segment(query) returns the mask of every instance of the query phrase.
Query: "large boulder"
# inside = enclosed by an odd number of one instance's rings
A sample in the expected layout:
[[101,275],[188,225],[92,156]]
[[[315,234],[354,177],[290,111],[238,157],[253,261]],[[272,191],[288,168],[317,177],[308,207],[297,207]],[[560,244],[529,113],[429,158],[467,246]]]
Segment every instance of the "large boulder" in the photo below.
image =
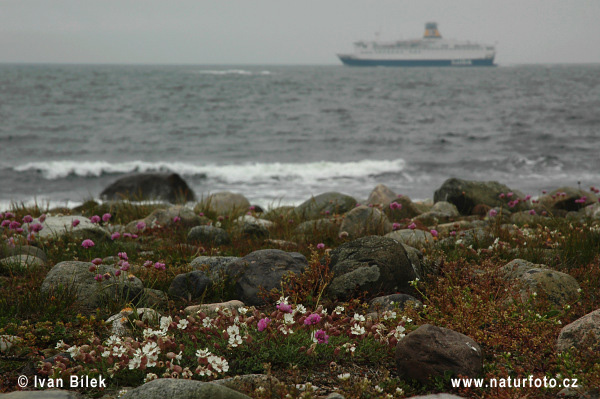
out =
[[404,378],[412,379],[424,384],[437,377],[443,377],[448,373],[455,376],[460,375],[467,377],[475,378],[480,375],[483,369],[483,354],[479,345],[468,336],[446,328],[426,324],[421,326],[398,342],[395,355],[399,373]]
[[280,288],[282,277],[290,272],[298,274],[303,272],[308,263],[305,257],[298,253],[290,253],[275,249],[266,249],[253,252],[242,258],[229,264],[228,269],[229,276],[234,280],[238,298],[248,305],[260,306],[265,302],[258,296],[260,286],[268,291],[274,288]]
[[590,339],[592,344],[600,344],[600,309],[599,309],[587,314],[562,328],[559,335],[556,346],[559,352],[567,351],[572,348],[576,350],[580,349],[584,345],[590,344],[585,342],[585,338]]
[[143,222],[148,228],[159,227],[171,227],[178,225],[187,228],[198,226],[204,223],[206,219],[199,216],[191,209],[180,205],[176,205],[166,208],[162,208],[156,209],[149,214],[146,218],[130,222],[125,228],[126,232],[135,233],[138,231],[138,223]]
[[322,218],[337,214],[342,214],[347,212],[355,207],[357,203],[356,199],[350,196],[336,192],[327,192],[311,198],[295,208],[294,212],[297,217],[308,220]]
[[598,202],[598,198],[594,193],[587,191],[571,187],[561,187],[539,198],[540,204],[546,209],[550,211],[564,210],[565,211],[577,211]]
[[[73,293],[81,304],[90,308],[96,308],[114,300],[135,301],[140,300],[144,288],[141,280],[123,271],[119,276],[115,276],[115,267],[100,264],[95,272],[90,272],[90,268],[93,264],[88,262],[72,261],[65,261],[57,264],[49,271],[41,286],[41,291],[45,293],[55,292],[57,290],[63,289]],[[102,275],[106,274],[110,275],[110,279],[103,279],[100,283],[93,278],[98,274]]]
[[247,212],[251,205],[247,198],[241,194],[230,192],[218,192],[208,196],[207,198],[203,198],[194,208],[194,212],[210,212],[215,214],[218,216],[230,216],[235,217]]
[[330,268],[335,275],[328,289],[328,293],[332,296],[344,300],[351,298],[356,291],[362,292],[366,291],[373,295],[378,294],[390,294],[400,291],[412,292],[409,282],[420,276],[413,266],[403,245],[394,239],[377,236],[369,236],[345,243],[331,252]]
[[357,238],[369,235],[383,235],[392,231],[392,225],[384,213],[374,207],[360,206],[353,209],[344,215],[344,219],[340,227],[340,233],[344,232],[348,233],[348,237],[353,238]]
[[127,392],[122,397],[122,399],[163,399],[167,398],[188,399],[250,399],[248,396],[224,386],[212,383],[183,379],[161,379],[153,380]]
[[[455,205],[460,213],[464,215],[470,215],[475,206],[481,204],[487,205],[491,207],[502,206],[506,206],[511,199],[506,198],[500,198],[500,194],[506,194],[513,192],[512,200],[525,197],[521,192],[512,190],[507,186],[494,181],[470,181],[454,178],[450,178],[444,182],[442,186],[434,192],[434,202],[444,201],[449,202]],[[523,208],[522,202],[517,205],[516,209]]]
[[174,297],[183,298],[189,300],[201,297],[207,289],[215,283],[219,283],[225,280],[228,274],[228,265],[241,258],[235,257],[229,257],[217,256],[213,257],[207,256],[202,256],[194,259],[190,265],[194,270],[190,272],[177,275],[173,280],[169,288],[169,294]]
[[[42,224],[43,228],[37,234],[38,238],[43,239],[55,238],[67,235],[71,235],[87,239],[97,240],[110,237],[109,232],[97,224],[92,223],[88,218],[81,216],[51,216],[46,218]],[[78,224],[73,228],[73,223],[76,219]]]
[[148,200],[161,200],[173,203],[195,201],[195,195],[184,180],[177,173],[164,174],[166,173],[140,173],[122,177],[107,187],[101,192],[100,197],[106,200],[118,200],[127,199],[139,201]]

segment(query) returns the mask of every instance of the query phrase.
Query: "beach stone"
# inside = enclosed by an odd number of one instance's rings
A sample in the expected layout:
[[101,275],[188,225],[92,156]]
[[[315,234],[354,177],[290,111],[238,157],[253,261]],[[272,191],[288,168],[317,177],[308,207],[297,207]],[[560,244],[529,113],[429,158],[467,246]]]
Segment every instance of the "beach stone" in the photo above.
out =
[[[422,212],[417,205],[415,205],[409,197],[405,195],[400,195],[393,199],[390,203],[384,204],[382,209],[386,215],[390,220],[395,222],[414,218],[421,214]],[[395,202],[403,206],[399,209],[392,209],[390,206],[391,202]]]
[[163,399],[167,398],[188,399],[249,399],[250,397],[227,387],[222,385],[206,382],[182,379],[160,378],[144,384],[134,389],[128,391],[121,399]]
[[368,307],[369,305],[367,312],[378,312],[389,311],[397,309],[402,310],[407,306],[412,306],[416,308],[422,308],[422,302],[410,295],[404,294],[392,294],[389,295],[377,297],[368,302]]
[[414,221],[419,221],[424,224],[428,226],[434,226],[442,223],[446,223],[460,216],[458,210],[455,205],[445,201],[440,201],[435,203],[432,208],[428,211],[414,217]]
[[[165,227],[174,227],[176,224],[188,228],[201,225],[206,218],[202,218],[196,214],[189,208],[180,205],[177,205],[166,208],[159,208],[154,210],[145,218],[128,223],[125,228],[125,231],[131,233],[136,233],[139,231],[137,226],[139,222],[145,222],[146,228]],[[177,222],[173,221],[175,217],[179,217],[181,219]]]
[[[48,216],[42,224],[43,228],[37,235],[39,239],[47,239],[59,237],[71,234],[84,239],[91,239],[94,241],[110,237],[110,234],[105,229],[98,225],[91,222],[88,218],[81,216]],[[80,223],[75,227],[72,226],[73,221],[77,219]],[[36,219],[34,222],[40,223]]]
[[0,258],[3,258],[16,255],[29,255],[41,259],[44,263],[47,262],[47,256],[45,252],[41,249],[37,247],[29,245],[18,245],[14,247],[0,245]]
[[[509,200],[498,197],[502,193],[514,192],[513,199],[526,197],[521,192],[511,189],[507,186],[494,181],[471,181],[454,178],[450,178],[444,182],[440,188],[434,192],[434,202],[445,201],[454,204],[461,215],[470,215],[475,206],[481,204],[487,205],[491,207],[502,206],[506,206]],[[516,208],[522,208],[524,204],[518,204]]]
[[276,246],[283,249],[294,249],[298,247],[298,244],[294,242],[282,240],[272,239],[265,239],[265,244],[272,246]]
[[600,219],[600,203],[595,203],[595,204],[587,206],[584,209],[584,213],[586,216],[596,220]]
[[[92,263],[76,261],[65,261],[57,264],[49,271],[41,285],[41,291],[45,293],[49,293],[61,288],[73,291],[82,305],[92,308],[97,308],[109,301],[119,300],[132,301],[137,301],[141,296],[144,287],[141,281],[136,277],[129,279],[128,272],[122,272],[118,277],[114,275],[116,269],[111,266],[103,265],[97,266],[97,270],[93,273],[88,270]],[[112,276],[109,280],[104,279],[99,283],[93,278],[97,274],[103,274],[108,273]]]
[[290,272],[297,274],[302,273],[308,263],[305,257],[298,253],[290,253],[275,249],[266,249],[253,252],[240,259],[229,264],[228,268],[229,275],[235,283],[236,291],[239,299],[250,305],[258,306],[264,304],[264,301],[258,297],[259,287],[263,287],[265,290],[269,291],[274,288],[279,288],[281,283],[282,277]]
[[[539,203],[547,210],[551,212],[554,210],[577,211],[598,202],[598,197],[592,192],[571,187],[560,187],[539,198]],[[583,203],[577,203],[575,201],[586,196],[586,201]],[[557,195],[560,193],[564,193],[567,195]]]
[[396,348],[395,357],[399,374],[404,378],[414,379],[421,383],[426,384],[431,378],[442,377],[447,373],[474,378],[480,375],[483,369],[483,356],[481,348],[473,339],[461,333],[441,327],[425,324],[415,330],[399,341]]
[[246,197],[241,194],[230,192],[218,192],[208,196],[207,198],[203,199],[193,208],[196,213],[206,211],[214,213],[218,216],[235,216],[246,213],[246,212],[250,207],[250,203]]
[[339,225],[333,220],[326,218],[321,218],[323,219],[318,219],[306,221],[298,225],[295,230],[296,234],[305,238],[316,237],[328,237],[326,236],[336,237],[339,231]]
[[105,200],[119,200],[128,199],[136,201],[157,200],[167,201],[171,203],[195,201],[195,194],[184,180],[177,173],[139,173],[122,177],[111,184],[101,192],[100,197]]
[[436,230],[437,230],[439,234],[447,235],[448,234],[452,231],[457,231],[467,229],[471,226],[471,222],[467,220],[461,220],[453,222],[441,224],[436,226]]
[[[472,228],[472,229],[461,231],[456,235],[457,240],[461,240],[465,246],[474,245],[480,245],[485,244],[493,238],[491,232],[484,228]],[[470,224],[473,225],[473,223]]]
[[188,315],[194,315],[199,312],[203,312],[209,317],[214,317],[218,314],[216,309],[228,309],[232,311],[245,306],[245,304],[238,300],[233,300],[225,302],[219,303],[204,304],[188,306],[183,311]]
[[229,234],[223,229],[218,227],[212,226],[196,226],[189,231],[187,239],[188,242],[200,242],[208,244],[217,245],[225,245],[230,243],[231,241]]
[[222,270],[225,274],[227,271],[226,267],[231,263],[241,258],[240,257],[226,256],[200,256],[193,259],[190,265],[194,270],[208,270],[214,273],[220,273]]
[[427,270],[424,268],[423,257],[423,253],[419,250],[413,247],[403,243],[401,243],[405,250],[408,258],[414,270],[416,275],[420,277],[423,277],[427,275],[427,273],[432,272],[432,270]]
[[141,303],[145,306],[150,307],[164,308],[168,306],[168,297],[166,293],[161,290],[148,288],[144,288],[142,295]]
[[269,391],[268,387],[276,387],[280,382],[276,377],[263,374],[248,374],[246,375],[242,375],[211,381],[211,383],[223,386],[239,392],[254,392],[257,388],[262,387]]
[[311,198],[307,200],[297,207],[294,210],[295,215],[300,218],[306,220],[322,218],[337,214],[342,214],[347,212],[355,207],[357,203],[356,199],[350,196],[336,192],[327,192]]
[[346,213],[340,227],[340,232],[346,232],[350,238],[356,238],[368,235],[382,235],[392,231],[392,225],[384,213],[382,213],[378,208],[363,206],[359,206]]
[[543,222],[546,218],[537,214],[532,215],[527,211],[522,211],[518,212],[515,212],[510,215],[510,222],[517,224],[524,224],[535,225]]
[[269,237],[269,230],[261,224],[248,223],[244,223],[243,225],[237,227],[237,232],[240,236],[249,239],[265,239]]
[[261,216],[265,219],[275,222],[283,219],[286,221],[294,216],[295,206],[280,206],[266,212]]
[[334,275],[333,279],[328,289],[329,295],[344,300],[351,298],[357,289],[361,292],[367,291],[372,294],[390,294],[399,291],[405,291],[412,292],[409,282],[419,277],[414,269],[403,245],[397,241],[388,237],[368,236],[342,244],[342,245],[330,252],[330,268]]
[[22,271],[35,268],[44,265],[45,263],[42,259],[29,255],[14,255],[0,260],[0,267],[8,269],[14,271]]
[[204,293],[213,283],[213,282],[208,276],[206,272],[201,270],[196,270],[186,273],[177,275],[173,280],[168,291],[171,296],[185,299],[191,301],[192,299],[201,297]]
[[366,203],[376,206],[380,205],[382,206],[386,206],[388,205],[397,198],[397,194],[384,184],[378,184],[370,193]]
[[384,236],[397,240],[402,243],[415,247],[417,246],[420,247],[432,244],[434,243],[433,235],[429,232],[417,229],[401,229],[390,232]]
[[[33,391],[15,391],[8,393],[4,394],[0,394],[3,399],[80,399],[85,397],[75,391],[70,391],[58,389],[43,389],[45,390]],[[65,385],[68,385],[68,382],[65,382]]]
[[[130,318],[134,313],[133,309],[124,309],[119,313],[111,316],[104,322],[110,326],[110,334],[122,337],[131,336],[132,332],[132,329],[130,325]],[[158,324],[161,316],[162,315],[155,310],[150,308],[137,308],[135,311],[138,315],[133,319],[138,319],[154,325]]]
[[521,259],[515,259],[500,269],[507,279],[512,279],[523,284],[524,288],[520,290],[521,299],[525,301],[534,292],[538,293],[542,292],[546,294],[550,302],[557,307],[561,307],[566,304],[574,300],[578,297],[578,291],[580,287],[576,279],[568,274],[549,269],[544,265],[539,265],[528,262]]
[[248,223],[263,226],[261,227],[269,228],[273,226],[274,224],[273,222],[269,220],[263,219],[250,215],[244,215],[235,219],[234,223],[242,225],[246,223]]
[[0,353],[6,353],[13,347],[23,341],[21,337],[9,335],[0,335]]
[[589,335],[595,345],[600,344],[600,309],[599,309],[587,314],[562,328],[559,335],[556,346],[559,352],[563,352],[572,348],[576,350],[580,350],[585,338]]
[[325,399],[345,399],[345,396],[344,396],[337,392],[332,392],[326,396]]

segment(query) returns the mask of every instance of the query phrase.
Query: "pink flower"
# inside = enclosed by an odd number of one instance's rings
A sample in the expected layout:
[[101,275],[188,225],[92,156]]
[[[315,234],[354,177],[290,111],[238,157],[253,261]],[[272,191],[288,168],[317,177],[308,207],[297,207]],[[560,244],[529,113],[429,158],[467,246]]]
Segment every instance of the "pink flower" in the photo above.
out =
[[292,309],[290,305],[283,303],[281,303],[277,305],[277,309],[285,313],[291,313],[292,311]]
[[501,199],[505,198],[505,194],[504,193],[500,193],[502,194],[499,194],[499,198]]
[[21,228],[19,227],[14,230],[18,233],[22,233],[24,232],[23,228]]
[[396,202],[391,202],[389,206],[391,210],[395,210],[398,209],[398,210],[402,208],[402,204],[400,204]]
[[90,266],[89,267],[89,271],[93,273],[94,272],[97,270],[97,266],[94,264]]
[[42,214],[38,219],[40,223],[43,223],[44,222],[46,218],[46,214]]
[[508,197],[506,198],[511,198],[513,196],[513,192],[508,192],[506,196]]
[[251,211],[253,211],[257,208],[254,206],[250,206],[249,209]]
[[22,220],[24,224],[25,223],[30,223],[34,220],[33,219],[30,215],[25,215],[27,216],[24,216]]
[[82,247],[86,248],[87,249],[94,246],[95,245],[93,241],[90,239],[85,239],[82,243]]
[[138,235],[134,234],[133,234],[129,236],[132,238],[135,239],[139,238],[138,237]]
[[433,237],[438,237],[438,231],[434,229],[431,229],[430,232],[431,233]]
[[96,258],[91,261],[91,263],[92,263],[97,266],[98,265],[102,264],[103,260],[100,258]]
[[489,212],[489,216],[493,218],[494,217],[496,217],[498,213],[495,209],[491,209]]
[[203,217],[201,216],[204,216],[204,214],[205,213],[201,212],[200,211],[199,216]]
[[74,219],[72,223],[72,227],[75,227],[79,225],[80,223],[81,222],[77,219]]
[[96,223],[100,222],[101,218],[97,215],[95,215],[90,218],[91,223],[97,224]]
[[129,270],[130,266],[130,265],[127,261],[123,262],[121,268],[120,266],[120,270],[125,271]]
[[536,211],[533,209],[532,208],[529,212],[529,215],[536,215]]
[[123,237],[126,238],[131,238],[132,236],[132,234],[130,233],[123,233]]
[[16,221],[12,221],[11,223],[10,221],[9,229],[14,230],[15,230],[21,226],[21,224],[20,223]]
[[414,222],[412,223],[409,225],[408,224],[408,228],[412,230],[416,229],[416,227],[417,227],[415,223]]
[[113,216],[109,213],[105,213],[102,217],[102,219],[104,222],[108,222],[111,218]]
[[307,325],[313,325],[318,323],[321,321],[321,317],[320,315],[316,313],[313,313],[307,317],[304,321],[304,324]]
[[546,194],[547,192],[547,190],[542,190],[542,194]]
[[318,243],[320,244],[317,244],[317,249],[324,249],[325,247],[326,246],[322,243]]
[[451,231],[450,234],[452,236],[456,236],[457,232],[456,234],[456,231]]
[[401,225],[398,223],[394,222],[392,225],[392,229],[395,230],[396,230],[400,229]]
[[315,332],[315,338],[319,344],[327,344],[328,342],[329,337],[324,330],[320,329]]
[[180,221],[182,219],[178,216],[176,216],[173,218],[173,222],[176,223]]
[[43,227],[40,223],[37,223],[30,225],[30,227],[29,227],[31,231],[36,233],[42,230],[43,228]]
[[258,331],[260,332],[264,331],[267,327],[271,320],[268,318],[262,318],[258,323]]
[[115,241],[113,240],[120,238],[121,234],[118,232],[114,232],[111,236],[111,240]]
[[7,219],[14,218],[15,215],[11,212],[5,212],[4,217]]
[[0,226],[4,228],[5,227],[9,226],[11,222],[9,221],[11,220],[3,220],[1,224],[0,225]]
[[147,268],[152,267],[153,263],[153,262],[149,260],[145,262],[144,262],[143,266]]
[[128,256],[126,252],[119,252],[118,255],[119,258],[123,260],[128,260]]
[[330,213],[329,209],[328,211],[327,209],[324,213],[327,215],[331,214]]
[[29,240],[30,242],[35,240],[35,234],[32,232],[28,234],[26,238],[28,242]]
[[142,221],[138,222],[136,226],[138,230],[144,230],[146,227],[146,223]]
[[97,274],[94,278],[96,281],[101,282],[103,279],[103,275],[99,274]]
[[166,265],[163,263],[157,262],[154,264],[154,268],[158,270],[164,270],[162,271],[166,270]]
[[120,276],[121,272],[121,270],[116,270],[115,272],[115,276],[118,276],[116,277]]
[[526,195],[525,199],[526,201],[531,199],[532,196],[530,195]]

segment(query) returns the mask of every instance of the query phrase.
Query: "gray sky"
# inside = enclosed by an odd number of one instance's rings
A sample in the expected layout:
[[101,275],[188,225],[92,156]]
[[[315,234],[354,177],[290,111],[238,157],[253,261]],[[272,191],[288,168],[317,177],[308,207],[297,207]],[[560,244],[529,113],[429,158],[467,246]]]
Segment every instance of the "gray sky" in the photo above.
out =
[[443,37],[497,44],[497,63],[502,64],[525,63],[600,63],[600,0],[301,0],[210,0],[0,0],[0,62],[118,63],[227,64],[340,64],[334,54],[351,51],[353,41],[361,39],[373,39],[376,31],[381,31],[380,39],[408,39],[422,36],[425,21],[437,21]]

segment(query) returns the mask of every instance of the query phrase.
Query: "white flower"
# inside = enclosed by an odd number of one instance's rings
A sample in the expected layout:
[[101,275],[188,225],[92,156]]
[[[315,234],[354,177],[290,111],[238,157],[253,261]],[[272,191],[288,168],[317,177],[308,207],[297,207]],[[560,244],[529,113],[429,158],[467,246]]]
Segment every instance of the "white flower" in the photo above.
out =
[[413,321],[412,319],[405,316],[402,316],[402,321],[407,323],[411,323]]
[[345,374],[340,374],[336,377],[339,377],[337,378],[343,381],[348,380],[350,377],[350,373],[343,373]]
[[158,361],[158,356],[160,353],[160,349],[157,344],[156,342],[150,342],[143,346],[142,351],[144,355],[145,355],[147,359],[147,363],[146,366],[148,367],[152,367],[156,366],[156,362]]
[[365,321],[365,317],[362,315],[355,313],[353,318],[355,318],[353,319],[360,322],[364,322]]
[[203,366],[198,366],[196,369],[196,373],[201,376],[210,376],[212,375],[212,371]]
[[339,315],[345,311],[343,310],[345,310],[343,306],[338,306],[334,309],[334,313]]
[[144,381],[145,383],[159,378],[158,377],[156,374],[152,373],[148,373],[145,378]]
[[70,357],[74,359],[80,354],[80,347],[77,347],[75,344],[68,349],[67,348],[67,352],[72,356]]
[[277,304],[288,304],[288,298],[290,297],[285,297],[281,296],[277,302]]
[[177,364],[178,362],[179,364],[182,359],[182,351],[180,351],[179,354],[176,355],[174,360],[177,360]]
[[405,332],[405,328],[401,325],[398,325],[397,327],[388,334],[388,336],[392,335],[397,338],[395,339],[400,339],[405,337],[404,330]]
[[123,346],[114,346],[112,352],[114,356],[120,357],[126,354],[127,353],[127,349]]
[[377,392],[381,393],[385,390],[378,385],[375,385],[374,388]]
[[300,304],[296,306],[295,311],[301,314],[305,314],[307,310],[306,309],[302,304]]
[[208,318],[210,317],[205,317],[202,321],[203,326],[204,328],[208,328],[213,327],[212,323],[212,319]]
[[245,315],[248,311],[248,308],[244,307],[240,307],[236,310],[238,310],[238,313]]
[[58,341],[55,347],[55,349],[61,349],[65,347],[66,345],[63,340],[59,340],[61,341]]
[[183,330],[185,330],[189,324],[189,323],[187,319],[181,319],[177,325],[177,328]]
[[168,330],[169,327],[172,322],[172,318],[170,316],[168,317],[161,317],[160,322],[160,329],[165,331]]
[[396,319],[397,315],[397,313],[393,311],[385,311],[383,314],[384,320],[392,319]]
[[191,379],[193,375],[193,374],[189,368],[187,367],[185,368],[184,368],[181,374],[181,376],[185,379]]
[[143,355],[142,351],[139,347],[134,354],[134,356],[130,359],[128,367],[131,370],[139,368],[141,364],[141,360]]
[[285,313],[287,314],[284,314],[284,323],[287,324],[294,324],[293,314],[289,313]]
[[399,388],[396,388],[396,393],[399,395],[403,395],[404,393],[403,389]]
[[356,324],[352,327],[351,328],[351,334],[357,335],[361,335],[365,333],[365,329],[364,327],[357,324]]
[[228,342],[232,347],[236,347],[242,344],[242,339],[240,335],[230,335]]
[[224,373],[228,371],[229,370],[229,366],[227,361],[223,358],[213,355],[212,355],[208,357],[208,361],[211,365],[214,371],[218,373]]
[[202,349],[204,350],[198,349],[196,352],[196,356],[199,358],[206,358],[211,355],[211,352],[207,349],[209,348]]
[[121,338],[115,335],[111,335],[105,342],[105,346],[112,346],[116,344],[121,344],[122,342]]

